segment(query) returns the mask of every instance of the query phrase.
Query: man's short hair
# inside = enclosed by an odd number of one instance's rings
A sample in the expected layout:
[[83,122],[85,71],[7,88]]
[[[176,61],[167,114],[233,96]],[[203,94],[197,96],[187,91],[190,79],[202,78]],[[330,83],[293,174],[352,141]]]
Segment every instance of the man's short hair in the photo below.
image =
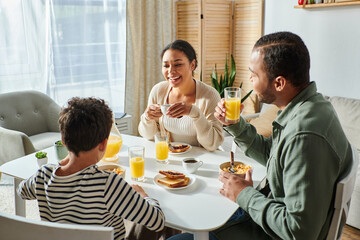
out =
[[72,152],[78,156],[78,153],[82,151],[88,151],[94,148],[105,139],[109,136],[112,125],[112,112],[104,100],[90,97],[91,98],[84,98],[74,97],[68,101],[68,106],[61,111],[59,120],[60,130],[63,142],[67,146],[68,150]]
[[270,82],[274,80],[276,77],[281,76],[285,77],[294,87],[298,87],[300,88],[306,85],[310,82],[310,77],[309,73],[310,67],[310,58],[308,49],[300,37],[294,33],[288,32],[277,32],[271,34],[265,35],[256,42],[254,46],[254,50],[259,50],[263,55],[263,59],[266,73]]

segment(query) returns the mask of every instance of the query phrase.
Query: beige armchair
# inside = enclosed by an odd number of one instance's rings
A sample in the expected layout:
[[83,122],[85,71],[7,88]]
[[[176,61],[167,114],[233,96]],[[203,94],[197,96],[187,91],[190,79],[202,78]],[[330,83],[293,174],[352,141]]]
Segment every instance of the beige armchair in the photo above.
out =
[[34,152],[52,146],[56,140],[60,140],[60,136],[58,122],[59,114],[61,109],[48,95],[35,91],[21,91],[17,92],[13,92],[0,94],[0,165],[6,162],[14,159]]

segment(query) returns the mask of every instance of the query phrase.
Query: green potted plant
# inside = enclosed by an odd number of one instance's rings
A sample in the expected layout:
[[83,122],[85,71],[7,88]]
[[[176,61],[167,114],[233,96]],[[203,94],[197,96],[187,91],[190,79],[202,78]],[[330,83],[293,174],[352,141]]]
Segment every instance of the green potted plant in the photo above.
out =
[[41,166],[47,163],[48,159],[47,154],[48,153],[40,151],[36,153],[35,156],[37,159],[38,165]]
[[63,159],[68,155],[68,151],[64,145],[63,145],[61,140],[59,140],[55,142],[55,147],[58,160],[62,160]]
[[[232,55],[231,56],[231,62],[230,73],[228,69],[227,57],[226,55],[225,62],[225,69],[224,76],[220,75],[220,80],[218,77],[217,69],[215,63],[215,69],[213,69],[211,76],[210,74],[212,85],[219,93],[222,99],[223,97],[224,99],[224,89],[227,87],[233,87],[234,82],[235,80],[236,72],[236,68],[234,59]],[[241,100],[241,102],[243,102],[249,97],[253,90],[252,90],[246,94]],[[243,82],[242,82],[239,87],[240,89],[242,86]]]
[[37,159],[42,159],[47,158],[47,153],[45,152],[40,151],[35,154],[35,155]]

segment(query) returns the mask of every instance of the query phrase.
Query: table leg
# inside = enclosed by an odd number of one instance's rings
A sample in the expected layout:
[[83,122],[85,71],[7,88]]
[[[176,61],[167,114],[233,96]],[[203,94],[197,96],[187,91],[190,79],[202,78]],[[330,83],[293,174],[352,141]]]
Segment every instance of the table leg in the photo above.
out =
[[194,234],[194,240],[209,240],[209,232],[205,231],[200,231],[202,232],[196,232],[192,233]]
[[15,208],[15,213],[16,215],[26,217],[26,209],[25,200],[24,200],[17,195],[17,188],[22,180],[17,178],[14,178],[14,190]]

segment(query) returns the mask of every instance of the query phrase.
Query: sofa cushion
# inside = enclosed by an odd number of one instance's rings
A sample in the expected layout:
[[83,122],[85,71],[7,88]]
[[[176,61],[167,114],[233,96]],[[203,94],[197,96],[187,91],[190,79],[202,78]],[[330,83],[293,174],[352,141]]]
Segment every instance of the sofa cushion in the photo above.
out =
[[264,113],[260,114],[260,115],[258,118],[250,119],[249,122],[251,124],[256,128],[258,134],[262,135],[265,137],[269,137],[272,133],[272,123],[277,116],[277,114],[279,110],[279,108],[274,105],[271,105]]
[[61,139],[61,134],[57,132],[45,132],[47,133],[43,133],[31,136],[32,137],[29,137],[33,145],[34,145],[35,151],[39,151],[46,148],[53,146],[54,146],[55,142]]
[[358,149],[360,149],[360,99],[355,99],[340,97],[332,97],[329,99],[338,115],[340,122],[349,141],[353,145]]

